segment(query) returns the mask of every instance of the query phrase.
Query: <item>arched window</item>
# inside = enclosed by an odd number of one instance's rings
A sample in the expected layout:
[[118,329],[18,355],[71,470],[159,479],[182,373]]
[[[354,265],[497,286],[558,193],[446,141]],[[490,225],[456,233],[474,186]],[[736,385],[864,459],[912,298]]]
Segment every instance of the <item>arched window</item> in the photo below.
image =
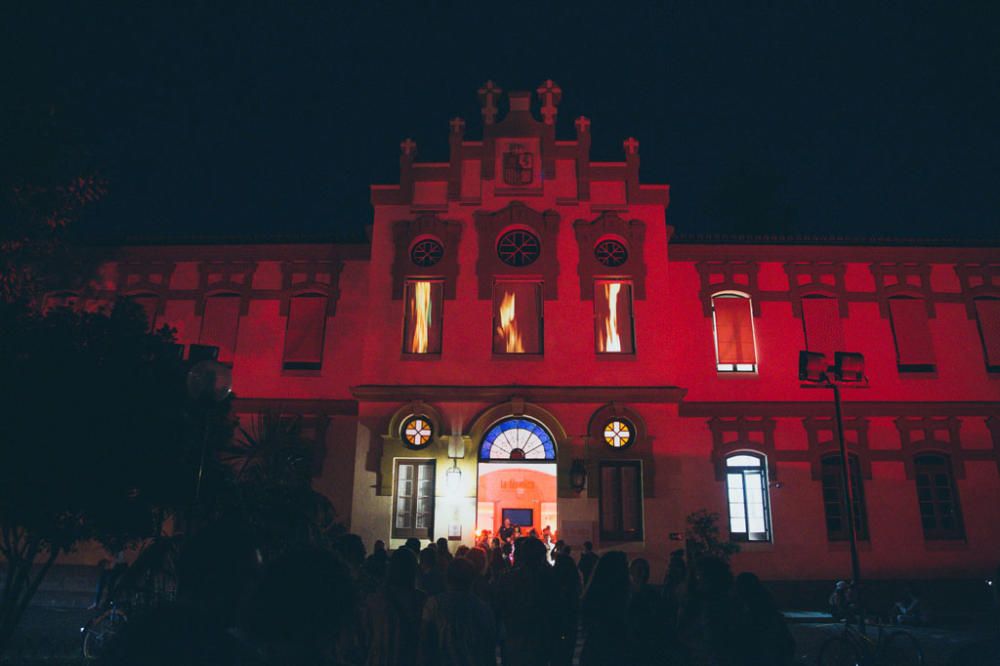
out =
[[768,502],[766,460],[763,455],[751,452],[737,452],[726,457],[726,473],[731,539],[742,541],[770,541],[770,519]]
[[717,364],[717,371],[722,372],[755,372],[757,368],[756,349],[750,298],[743,295],[731,293],[722,293],[712,297]]
[[897,355],[897,364],[899,372],[931,372],[935,370],[935,359],[926,306],[924,299],[905,296],[894,296],[888,300],[890,319]]
[[[821,461],[822,489],[827,532],[829,541],[841,541],[850,539],[847,512],[847,501],[843,482],[841,458],[839,454],[832,454],[823,457]],[[857,456],[852,454],[849,457],[850,488],[852,496],[857,538],[861,540],[868,540],[868,528],[860,469]]]
[[949,458],[945,454],[928,453],[919,455],[914,458],[914,476],[916,483],[921,523],[925,538],[929,540],[941,540],[964,539],[964,533],[957,490]]
[[325,340],[325,329],[328,300],[326,295],[315,293],[306,293],[294,296],[290,300],[285,337],[283,364],[284,370],[317,370],[321,369],[323,349]]
[[551,435],[546,428],[536,421],[523,417],[512,417],[500,421],[492,426],[485,434],[480,451],[480,460],[555,460],[555,446]]

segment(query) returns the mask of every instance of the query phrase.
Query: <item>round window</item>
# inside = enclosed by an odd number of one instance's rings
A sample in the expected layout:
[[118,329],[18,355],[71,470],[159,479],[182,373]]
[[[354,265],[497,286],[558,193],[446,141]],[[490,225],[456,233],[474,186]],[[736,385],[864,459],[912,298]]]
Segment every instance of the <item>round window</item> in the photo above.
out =
[[629,422],[623,419],[612,419],[607,422],[603,429],[603,434],[606,444],[613,448],[624,448],[629,446],[633,441],[635,430],[634,426]]
[[595,257],[600,264],[609,267],[617,267],[622,265],[628,260],[628,250],[622,242],[614,239],[605,239],[597,244],[594,250]]
[[520,267],[529,265],[536,261],[540,254],[540,242],[536,236],[530,232],[525,230],[516,229],[504,233],[498,241],[497,250],[500,260],[509,266]]
[[415,415],[407,418],[403,423],[401,429],[402,438],[410,448],[419,449],[426,447],[433,436],[433,426],[427,417],[420,415]]
[[410,257],[412,262],[419,267],[429,267],[438,263],[442,257],[444,250],[443,246],[438,240],[427,238],[418,241],[412,247],[410,251]]

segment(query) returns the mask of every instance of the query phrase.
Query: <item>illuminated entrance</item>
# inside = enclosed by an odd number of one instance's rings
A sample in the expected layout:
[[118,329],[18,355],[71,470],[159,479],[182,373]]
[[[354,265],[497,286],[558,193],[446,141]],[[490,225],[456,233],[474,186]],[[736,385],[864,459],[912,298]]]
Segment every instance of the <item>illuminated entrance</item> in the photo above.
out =
[[557,477],[555,444],[549,431],[539,422],[523,416],[502,419],[489,428],[483,438],[479,452],[477,508],[477,535],[488,529],[491,535],[496,535],[505,518],[510,518],[512,526],[518,526],[525,537],[534,528],[540,535],[546,526],[555,533],[557,526]]

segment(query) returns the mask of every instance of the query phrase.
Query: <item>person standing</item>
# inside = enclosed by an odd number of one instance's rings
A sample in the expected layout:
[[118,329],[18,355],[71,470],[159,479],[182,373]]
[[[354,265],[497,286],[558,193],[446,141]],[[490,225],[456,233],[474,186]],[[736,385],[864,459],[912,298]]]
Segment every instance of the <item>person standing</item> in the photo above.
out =
[[487,604],[472,593],[472,586],[476,575],[473,564],[466,559],[456,558],[449,564],[447,572],[447,591],[427,601],[423,611],[417,663],[423,666],[495,666],[496,628],[492,612]]
[[598,561],[598,557],[593,551],[593,544],[589,541],[585,541],[583,545],[583,552],[580,557],[578,566],[582,577],[583,585],[587,585],[591,576]]

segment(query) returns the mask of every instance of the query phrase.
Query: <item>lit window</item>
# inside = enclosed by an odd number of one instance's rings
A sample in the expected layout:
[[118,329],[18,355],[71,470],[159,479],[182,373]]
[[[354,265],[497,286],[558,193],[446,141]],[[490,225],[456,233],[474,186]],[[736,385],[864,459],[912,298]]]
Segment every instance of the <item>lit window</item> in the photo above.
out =
[[484,436],[480,451],[480,460],[555,460],[555,446],[552,436],[542,424],[524,417],[512,417],[503,420],[492,426]]
[[617,353],[630,354],[634,352],[631,288],[629,283],[606,281],[598,281],[595,285],[594,295],[595,317],[595,331],[596,349],[598,353]]
[[410,354],[439,354],[441,350],[443,298],[443,283],[432,281],[408,281],[406,284],[404,334],[404,352]]
[[843,328],[837,299],[823,296],[805,296],[801,301],[802,320],[807,351],[824,353],[831,365],[834,360],[834,351],[846,351],[843,339]]
[[917,298],[895,297],[889,299],[890,320],[896,348],[898,371],[903,372],[929,372],[935,370],[935,360],[925,301]]
[[624,448],[629,446],[633,440],[635,430],[633,425],[625,419],[612,419],[606,423],[603,429],[603,434],[606,444],[614,448]]
[[427,539],[433,536],[435,480],[435,460],[396,460],[395,484],[393,498],[393,518],[391,534],[392,538],[408,538],[412,537]]
[[974,302],[979,330],[984,352],[987,369],[992,372],[1000,371],[1000,299],[994,298],[977,298]]
[[420,415],[414,415],[406,419],[401,426],[401,433],[409,448],[418,449],[426,447],[430,442],[433,435],[433,426],[427,417]]
[[542,329],[541,284],[534,282],[496,282],[494,289],[493,324],[493,352],[499,354],[542,354]]
[[940,454],[925,454],[914,457],[914,474],[916,483],[921,523],[925,538],[929,540],[956,540],[965,538],[958,498],[950,461],[947,456]]
[[757,362],[752,313],[750,298],[732,294],[720,294],[712,298],[715,330],[717,369],[721,372],[756,372]]
[[283,369],[294,370],[317,370],[321,368],[326,319],[327,297],[320,294],[305,294],[291,298],[289,308],[284,349]]
[[[843,482],[841,458],[839,454],[824,456],[821,461],[822,489],[827,532],[829,541],[841,541],[850,539],[847,512],[847,501]],[[857,539],[868,540],[867,520],[860,471],[857,455],[849,455],[850,483]]]
[[204,310],[199,338],[199,344],[215,346],[219,349],[218,361],[226,363],[232,362],[237,342],[241,302],[240,296],[227,294],[210,296],[205,299]]
[[770,541],[770,522],[767,487],[767,476],[764,457],[758,454],[748,453],[732,454],[726,458],[726,473],[731,539],[743,541]]
[[642,485],[640,461],[601,461],[599,466],[600,474],[599,514],[600,518],[600,536],[602,541],[641,541],[643,537],[642,518]]

